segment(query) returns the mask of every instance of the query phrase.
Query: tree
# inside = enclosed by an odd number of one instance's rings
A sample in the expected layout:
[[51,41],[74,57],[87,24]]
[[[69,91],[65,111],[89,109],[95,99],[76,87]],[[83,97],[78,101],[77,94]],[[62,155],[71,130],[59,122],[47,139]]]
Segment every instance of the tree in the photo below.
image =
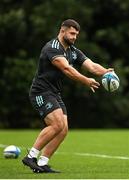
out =
[[[80,84],[75,84],[66,78],[67,83],[64,87],[64,98],[67,105],[70,119],[70,127],[129,127],[129,122],[128,99],[129,95],[128,90],[129,64],[127,60],[129,58],[128,49],[128,45],[129,35],[128,31],[129,27],[128,23],[129,15],[129,1],[115,0],[86,0],[88,1],[80,0],[81,1],[73,0],[46,0],[42,1],[26,0],[17,1],[11,0],[1,0],[0,13],[0,47],[1,51],[0,56],[0,70],[1,74],[0,83],[0,92],[1,96],[0,107],[0,127],[38,127],[39,125],[38,115],[32,108],[28,98],[28,93],[31,82],[35,72],[38,59],[42,46],[50,39],[57,36],[57,32],[62,21],[68,18],[73,18],[79,22],[81,26],[81,33],[76,45],[90,58],[106,67],[114,67],[120,79],[120,89],[115,93],[110,94],[101,88],[94,95],[85,87]],[[91,76],[91,74],[81,71],[82,73]],[[101,77],[97,79],[101,82]],[[36,121],[31,121],[33,117]]]

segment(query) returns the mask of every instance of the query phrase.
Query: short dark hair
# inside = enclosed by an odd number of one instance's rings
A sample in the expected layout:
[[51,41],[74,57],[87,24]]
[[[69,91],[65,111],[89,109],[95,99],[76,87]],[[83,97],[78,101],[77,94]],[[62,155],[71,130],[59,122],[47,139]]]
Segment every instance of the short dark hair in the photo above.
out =
[[80,31],[80,27],[79,23],[72,19],[69,19],[65,20],[63,23],[62,21],[61,27],[64,26],[69,28],[72,27],[76,29],[78,31]]

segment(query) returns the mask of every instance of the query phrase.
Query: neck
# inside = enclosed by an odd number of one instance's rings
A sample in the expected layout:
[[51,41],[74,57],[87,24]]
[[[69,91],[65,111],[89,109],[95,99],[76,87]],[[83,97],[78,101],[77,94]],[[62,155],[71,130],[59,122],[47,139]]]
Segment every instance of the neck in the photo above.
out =
[[59,41],[64,48],[66,50],[69,46],[64,40],[62,36],[59,34],[58,37]]

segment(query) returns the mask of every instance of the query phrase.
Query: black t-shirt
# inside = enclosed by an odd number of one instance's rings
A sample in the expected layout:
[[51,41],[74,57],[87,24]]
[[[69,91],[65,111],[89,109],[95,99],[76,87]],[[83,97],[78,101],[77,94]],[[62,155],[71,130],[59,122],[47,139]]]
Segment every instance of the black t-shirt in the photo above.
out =
[[30,91],[32,93],[41,93],[47,91],[51,91],[55,93],[57,93],[61,92],[62,88],[62,83],[63,78],[65,75],[62,71],[52,64],[52,60],[56,57],[64,57],[68,60],[69,64],[73,66],[76,64],[80,65],[81,66],[82,64],[87,58],[81,51],[73,46],[73,45],[71,46],[65,51],[63,47],[57,38],[50,41],[42,48],[39,60],[38,68],[35,76],[33,80],[32,85]]

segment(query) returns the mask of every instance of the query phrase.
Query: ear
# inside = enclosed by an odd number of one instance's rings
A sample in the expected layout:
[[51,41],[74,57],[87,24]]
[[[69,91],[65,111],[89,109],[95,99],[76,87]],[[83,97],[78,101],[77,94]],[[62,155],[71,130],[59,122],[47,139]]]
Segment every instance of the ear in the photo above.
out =
[[63,33],[66,31],[66,27],[64,27],[62,26],[60,30],[62,34]]

